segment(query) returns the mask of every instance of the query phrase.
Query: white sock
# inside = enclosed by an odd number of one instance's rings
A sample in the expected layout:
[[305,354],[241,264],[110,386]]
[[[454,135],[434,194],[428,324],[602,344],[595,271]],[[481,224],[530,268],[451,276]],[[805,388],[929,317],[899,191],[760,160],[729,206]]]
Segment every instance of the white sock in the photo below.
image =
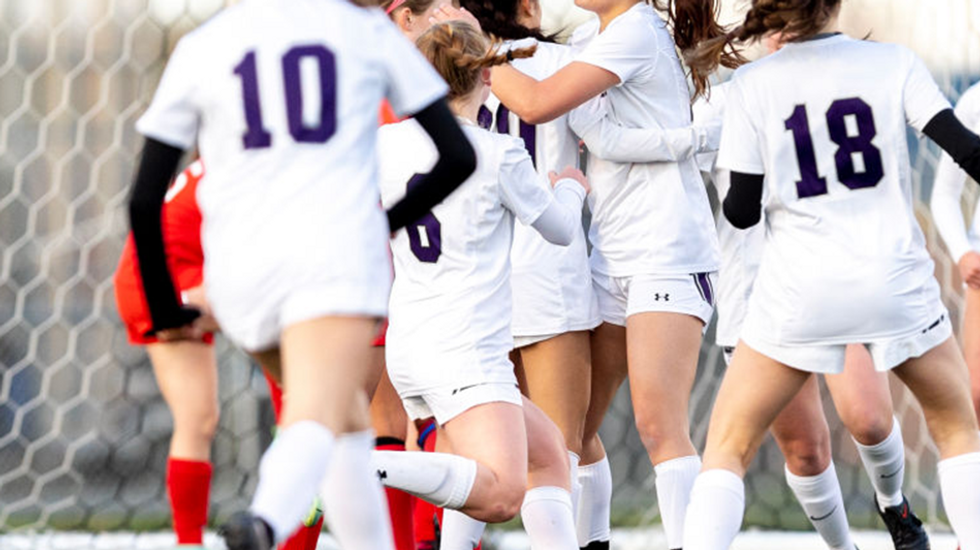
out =
[[582,486],[579,480],[578,469],[580,461],[579,455],[571,451],[568,451],[569,463],[571,499],[573,510],[573,518],[578,518],[578,509]]
[[608,457],[604,456],[601,461],[588,465],[580,465],[578,469],[578,478],[581,488],[580,499],[576,521],[578,543],[581,548],[594,541],[610,541],[610,512],[612,493],[612,477]]
[[526,493],[521,510],[521,515],[525,530],[529,537],[531,550],[578,550],[575,522],[572,513],[572,503],[570,493],[563,488],[551,486],[530,488]]
[[961,550],[980,550],[980,489],[980,451],[961,455],[940,461],[938,468],[943,504],[950,523],[959,541]]
[[391,529],[388,519],[387,505],[382,487],[370,463],[375,441],[373,430],[341,435],[337,438],[331,462],[320,488],[320,493],[323,500],[325,518],[331,532],[344,550],[394,550]]
[[854,440],[866,471],[875,490],[879,506],[883,512],[885,507],[899,506],[903,503],[902,489],[904,478],[905,457],[903,440],[900,425],[897,418],[893,418],[893,425],[891,433],[881,442],[872,446],[865,446]]
[[693,484],[701,469],[701,459],[695,455],[668,460],[655,466],[655,483],[662,523],[667,541],[667,549],[679,549],[684,547],[683,539],[685,516]]
[[402,451],[373,451],[371,458],[371,466],[376,472],[385,486],[397,488],[442,508],[459,509],[465,504],[476,478],[478,464],[473,460],[447,453]]
[[739,531],[744,513],[745,501],[743,480],[733,472],[721,469],[713,469],[700,473],[694,484],[686,517],[684,534],[685,550],[711,550],[728,549]]
[[261,459],[259,470],[259,480],[250,510],[252,514],[264,520],[272,529],[274,537],[278,543],[290,536],[309,511],[310,506],[317,494],[317,489],[331,458],[334,438],[330,430],[315,421],[301,421],[281,430]]
[[457,510],[445,509],[443,515],[443,520],[441,526],[441,535],[440,550],[472,550],[480,543],[486,524],[467,515]]
[[833,461],[823,473],[814,476],[798,476],[786,469],[785,474],[788,483],[811,523],[831,550],[855,550],[851,537],[841,490]]

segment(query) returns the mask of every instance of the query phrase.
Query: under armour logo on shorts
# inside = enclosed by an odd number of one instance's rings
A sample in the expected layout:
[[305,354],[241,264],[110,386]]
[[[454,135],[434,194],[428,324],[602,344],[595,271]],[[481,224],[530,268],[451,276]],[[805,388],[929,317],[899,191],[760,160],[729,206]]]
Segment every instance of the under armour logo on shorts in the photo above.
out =
[[[655,293],[655,301],[660,301],[661,299],[661,294],[659,293]],[[665,293],[664,295],[663,293],[663,300],[665,301],[669,301],[669,293]]]

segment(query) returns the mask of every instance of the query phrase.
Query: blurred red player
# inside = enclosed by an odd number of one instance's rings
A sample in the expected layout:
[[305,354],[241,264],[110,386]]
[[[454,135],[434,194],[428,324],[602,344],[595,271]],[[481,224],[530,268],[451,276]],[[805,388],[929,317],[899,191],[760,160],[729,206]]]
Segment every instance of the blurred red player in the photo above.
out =
[[[176,178],[167,194],[162,219],[168,267],[182,301],[202,308],[207,331],[186,332],[183,339],[166,341],[150,335],[152,324],[142,286],[132,235],[127,238],[114,279],[117,307],[131,344],[144,346],[150,359],[160,391],[172,414],[174,422],[167,469],[167,485],[178,548],[203,548],[202,539],[207,519],[211,476],[210,449],[219,418],[217,363],[213,348],[213,332],[219,328],[208,312],[203,294],[203,254],[200,237],[201,215],[196,200],[196,189],[204,174],[203,163],[198,159]],[[317,509],[294,536],[280,546],[280,550],[313,550],[316,546],[322,523],[322,516]],[[270,393],[278,397],[279,388],[270,380]]]

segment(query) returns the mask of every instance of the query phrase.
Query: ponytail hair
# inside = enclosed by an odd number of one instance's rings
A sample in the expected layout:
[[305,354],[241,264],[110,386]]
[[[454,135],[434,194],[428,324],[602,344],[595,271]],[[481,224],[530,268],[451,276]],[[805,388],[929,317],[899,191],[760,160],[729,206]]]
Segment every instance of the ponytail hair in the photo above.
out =
[[[717,20],[718,0],[652,0],[654,8],[666,12],[675,44],[685,58],[705,43],[712,43],[727,36],[724,28]],[[746,61],[733,48],[724,48],[718,55],[720,61],[713,66],[688,64],[695,91],[695,97],[706,95],[709,88],[709,76],[719,64],[733,68]]]
[[533,38],[543,42],[554,42],[554,36],[544,36],[539,28],[529,28],[522,25],[517,22],[520,4],[521,0],[461,0],[461,6],[473,14],[479,22],[484,32],[497,39],[504,40],[518,40],[528,38]]
[[738,52],[738,47],[753,43],[770,34],[781,33],[783,42],[796,42],[808,40],[818,34],[834,16],[840,8],[841,0],[753,0],[743,23],[722,36],[705,42],[685,57],[690,69],[709,73],[720,65],[733,68],[747,62]]
[[499,41],[491,44],[484,36],[471,25],[462,21],[449,21],[434,25],[419,37],[416,44],[418,48],[448,84],[450,89],[448,96],[450,100],[464,97],[474,90],[478,83],[482,69],[505,64],[515,59],[531,57],[536,50],[536,46],[525,48],[506,50],[501,50]]

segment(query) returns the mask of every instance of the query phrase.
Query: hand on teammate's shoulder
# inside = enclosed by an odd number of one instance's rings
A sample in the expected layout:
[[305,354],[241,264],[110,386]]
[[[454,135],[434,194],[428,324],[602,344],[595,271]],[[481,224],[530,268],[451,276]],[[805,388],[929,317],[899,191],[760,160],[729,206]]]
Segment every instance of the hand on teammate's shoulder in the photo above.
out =
[[980,289],[980,254],[975,251],[969,251],[962,256],[958,263],[961,276],[965,284],[974,289]]

